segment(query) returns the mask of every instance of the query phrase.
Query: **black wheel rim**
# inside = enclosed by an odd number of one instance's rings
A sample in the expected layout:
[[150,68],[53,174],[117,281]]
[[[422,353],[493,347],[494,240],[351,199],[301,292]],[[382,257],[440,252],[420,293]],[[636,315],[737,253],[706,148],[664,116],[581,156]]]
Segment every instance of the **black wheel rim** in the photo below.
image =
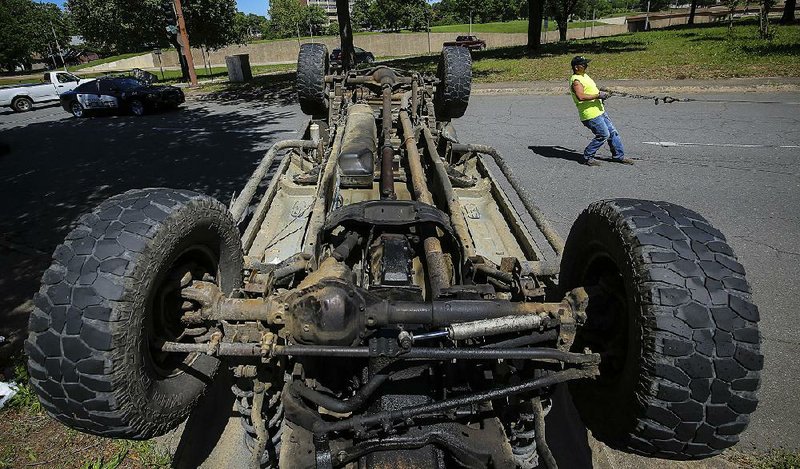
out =
[[609,385],[617,382],[628,365],[631,342],[630,337],[631,321],[628,297],[621,271],[607,252],[599,252],[590,259],[580,278],[580,285],[586,289],[590,297],[587,309],[587,321],[577,332],[573,350],[582,350],[587,347],[601,356],[599,383]]
[[133,101],[131,104],[131,110],[134,115],[139,116],[143,115],[144,113],[144,108],[143,104],[139,101]]
[[196,343],[194,339],[210,333],[208,325],[186,325],[180,321],[185,311],[181,308],[185,301],[180,294],[182,279],[189,273],[193,280],[202,280],[206,275],[218,276],[216,256],[204,246],[193,246],[180,253],[155,286],[149,298],[145,329],[147,346],[146,357],[150,368],[156,377],[162,379],[170,378],[184,373],[198,357],[198,353],[174,353],[160,351],[160,345],[164,342]]
[[77,117],[82,117],[83,113],[83,109],[81,104],[76,102],[72,104],[72,113]]

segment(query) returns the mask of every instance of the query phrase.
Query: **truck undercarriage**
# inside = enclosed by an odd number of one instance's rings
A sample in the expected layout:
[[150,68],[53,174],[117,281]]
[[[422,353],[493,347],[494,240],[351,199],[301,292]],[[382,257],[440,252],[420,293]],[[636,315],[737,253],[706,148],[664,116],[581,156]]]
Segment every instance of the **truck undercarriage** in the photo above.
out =
[[472,64],[467,48],[444,48],[436,76],[382,66],[330,74],[324,45],[305,44],[298,59],[298,95],[302,110],[312,116],[301,140],[281,141],[271,148],[228,209],[209,197],[187,191],[148,188],[114,197],[83,218],[57,251],[35,302],[27,345],[31,378],[45,408],[60,421],[87,432],[126,438],[149,438],[175,427],[188,415],[223,360],[238,380],[234,389],[255,467],[556,467],[544,437],[544,420],[555,384],[567,382],[581,416],[596,437],[615,447],[641,454],[678,459],[704,458],[735,444],[755,406],[761,366],[756,310],[742,269],[721,234],[696,213],[670,203],[620,199],[594,203],[577,220],[564,244],[498,153],[489,146],[462,143],[450,121],[467,111]]
[[[434,85],[439,79],[381,66],[359,72],[324,76],[328,117],[310,122],[304,140],[277,143],[278,148],[290,147],[244,231],[245,279],[242,298],[226,298],[212,282],[193,281],[182,294],[200,308],[185,313],[197,324],[222,323],[213,354],[258,357],[262,367],[241,366],[236,374],[257,381],[243,397],[262,404],[280,395],[285,422],[280,453],[282,467],[339,466],[364,458],[370,464],[397,466],[403,460],[416,467],[437,467],[452,458],[469,467],[513,467],[515,459],[536,460],[535,424],[543,425],[542,390],[562,381],[597,375],[600,356],[588,350],[572,353],[576,324],[583,321],[586,295],[582,289],[559,294],[554,279],[563,242],[547,227],[549,238],[534,239],[489,168],[491,149],[457,143],[452,125],[436,121]],[[257,187],[265,172],[259,169],[230,209],[234,217],[240,217],[250,203],[248,187]],[[160,348],[172,352],[207,352],[209,345],[169,341]],[[527,395],[528,421],[519,421],[518,394]],[[258,452],[271,436],[268,429],[252,443]],[[528,214],[546,228],[540,212]],[[271,151],[261,168],[272,166]],[[515,445],[497,445],[513,436]],[[316,52],[312,44],[300,54]],[[463,58],[466,50],[452,50]]]

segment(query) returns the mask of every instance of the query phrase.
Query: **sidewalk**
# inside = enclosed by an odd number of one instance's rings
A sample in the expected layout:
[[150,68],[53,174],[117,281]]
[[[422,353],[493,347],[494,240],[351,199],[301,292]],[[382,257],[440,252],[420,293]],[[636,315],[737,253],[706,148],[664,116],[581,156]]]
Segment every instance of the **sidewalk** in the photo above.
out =
[[[778,91],[791,92],[800,92],[800,77],[768,77],[766,78],[743,78],[708,80],[687,79],[686,80],[598,80],[603,87],[615,90],[645,94],[718,92],[774,92]],[[472,88],[472,95],[556,95],[568,93],[568,69],[563,81],[504,82],[494,83],[473,83]]]

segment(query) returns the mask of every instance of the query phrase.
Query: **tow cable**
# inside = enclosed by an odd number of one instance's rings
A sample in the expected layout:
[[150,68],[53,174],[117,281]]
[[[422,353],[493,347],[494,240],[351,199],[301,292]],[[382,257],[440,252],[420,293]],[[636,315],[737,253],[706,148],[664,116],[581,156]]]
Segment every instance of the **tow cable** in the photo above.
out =
[[689,100],[688,98],[681,99],[668,96],[661,97],[655,96],[642,95],[610,90],[601,90],[608,92],[612,96],[617,96],[635,99],[653,100],[655,105],[658,105],[660,101],[666,104],[669,104],[675,102],[685,102]]
[[661,102],[668,104],[676,102],[696,102],[719,103],[734,103],[757,104],[779,104],[798,105],[800,102],[770,101],[728,100],[730,99],[712,99],[690,98],[677,98],[670,96],[665,96],[661,97],[657,96],[643,95],[624,92],[601,88],[601,91],[607,92],[612,96],[617,96],[635,99],[652,100],[656,106]]

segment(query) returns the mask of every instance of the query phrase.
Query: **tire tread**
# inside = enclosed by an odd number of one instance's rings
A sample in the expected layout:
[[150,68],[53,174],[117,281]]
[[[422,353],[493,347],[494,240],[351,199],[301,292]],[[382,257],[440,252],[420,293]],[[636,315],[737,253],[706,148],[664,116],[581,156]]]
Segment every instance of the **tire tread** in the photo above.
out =
[[641,325],[643,356],[636,398],[641,407],[630,429],[622,436],[596,429],[597,436],[621,449],[649,456],[672,459],[697,459],[715,455],[738,442],[738,435],[749,423],[749,414],[755,410],[763,358],[759,348],[758,311],[751,298],[744,271],[722,233],[695,212],[671,203],[626,199],[615,199],[594,203],[580,216],[577,224],[591,216],[605,218],[623,241],[639,288],[637,298],[645,316]]
[[[32,385],[44,407],[53,417],[72,428],[102,436],[142,439],[165,433],[183,420],[193,405],[175,411],[172,415],[154,417],[143,411],[146,402],[138,402],[131,390],[126,368],[122,364],[124,350],[120,345],[133,315],[131,293],[123,286],[142,281],[139,277],[146,266],[137,266],[138,256],[150,248],[148,242],[164,220],[147,209],[155,208],[166,217],[190,205],[204,213],[228,222],[232,233],[236,233],[234,224],[224,206],[212,198],[192,192],[167,189],[146,189],[129,191],[106,200],[93,211],[81,217],[76,226],[54,253],[52,264],[44,274],[41,288],[34,298],[34,309],[30,317],[29,334],[25,344]],[[136,222],[123,222],[126,218]]]

